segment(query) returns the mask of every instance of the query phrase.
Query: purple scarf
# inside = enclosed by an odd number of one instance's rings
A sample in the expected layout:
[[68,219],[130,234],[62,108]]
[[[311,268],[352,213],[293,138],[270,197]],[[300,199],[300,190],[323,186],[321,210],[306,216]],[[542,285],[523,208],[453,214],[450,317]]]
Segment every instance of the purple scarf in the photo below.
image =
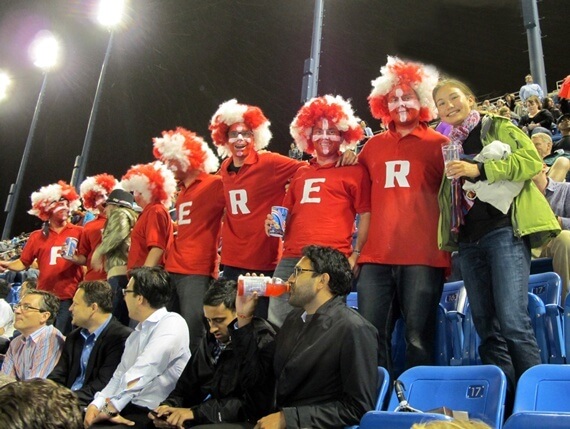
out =
[[[460,226],[464,224],[464,217],[473,205],[472,199],[467,198],[462,188],[465,179],[453,179],[451,185],[451,231],[458,234]],[[477,125],[481,120],[479,112],[475,110],[471,111],[462,123],[452,129],[448,136],[452,143],[459,145],[461,149],[460,152],[463,153],[462,145],[470,133]]]

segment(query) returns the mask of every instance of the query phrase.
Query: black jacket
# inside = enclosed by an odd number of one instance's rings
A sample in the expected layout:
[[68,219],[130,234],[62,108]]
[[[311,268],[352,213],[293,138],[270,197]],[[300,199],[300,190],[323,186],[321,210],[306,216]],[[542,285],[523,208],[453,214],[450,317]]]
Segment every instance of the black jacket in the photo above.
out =
[[263,377],[268,365],[272,364],[277,383],[275,401],[275,410],[283,410],[288,428],[338,428],[358,424],[364,413],[374,408],[377,389],[377,359],[378,337],[377,330],[354,310],[347,307],[341,297],[334,297],[319,308],[315,314],[304,322],[302,318],[303,310],[298,308],[290,312],[277,336],[273,359],[267,356],[255,358],[251,356],[244,362],[250,366],[250,371],[243,371],[253,378],[258,374]]
[[[92,401],[95,394],[107,385],[120,361],[122,356],[126,340],[133,330],[121,324],[113,317],[98,338],[91,352],[86,369],[85,380],[82,388],[76,391],[81,407],[86,406]],[[71,388],[76,379],[80,374],[80,361],[84,343],[84,339],[80,332],[82,328],[77,328],[67,336],[62,354],[56,366],[47,378],[65,386]]]
[[[273,389],[273,384],[245,386],[241,381],[241,360],[238,350],[243,350],[241,343],[241,336],[235,334],[232,328],[236,321],[232,321],[229,328],[231,341],[221,353],[215,365],[212,353],[216,340],[209,332],[202,340],[197,350],[192,356],[171,394],[161,403],[174,407],[192,408],[194,416],[193,424],[217,423],[222,422],[241,422],[246,421],[255,422],[269,411]],[[275,329],[263,319],[255,318],[249,326],[254,330],[257,343],[253,348],[262,347],[268,343],[273,343],[276,333]]]

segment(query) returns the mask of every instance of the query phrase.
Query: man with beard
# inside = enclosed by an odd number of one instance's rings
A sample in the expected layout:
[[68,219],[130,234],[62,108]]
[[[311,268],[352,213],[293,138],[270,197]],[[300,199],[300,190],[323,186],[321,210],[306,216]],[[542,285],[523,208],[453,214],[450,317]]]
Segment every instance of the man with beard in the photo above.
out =
[[[343,299],[351,290],[353,275],[348,259],[340,252],[332,248],[312,245],[303,248],[303,255],[289,278],[291,292],[289,304],[296,308],[289,313],[276,337],[274,355],[257,353],[252,347],[243,363],[248,382],[254,384],[256,377],[265,377],[265,368],[273,368],[276,384],[273,413],[258,420],[256,429],[283,429],[290,427],[340,428],[357,424],[365,413],[374,407],[378,375],[375,357],[377,353],[378,341],[376,329],[354,310],[347,307]],[[249,297],[238,297],[236,304],[239,331],[244,330],[254,336],[251,322],[257,298],[255,294]]]
[[430,94],[438,80],[438,72],[432,67],[388,57],[388,64],[381,69],[381,76],[372,82],[373,88],[369,101],[372,115],[387,124],[388,130],[371,138],[359,155],[359,162],[367,168],[371,178],[371,215],[368,239],[364,245],[358,261],[361,268],[357,287],[359,312],[379,330],[379,365],[391,369],[390,346],[395,314],[400,310],[406,326],[406,367],[433,364],[436,323],[436,315],[445,277],[445,271],[450,265],[450,253],[438,250],[438,229],[439,209],[437,197],[444,170],[441,146],[447,142],[447,138],[431,129],[426,122],[433,118],[434,105]]

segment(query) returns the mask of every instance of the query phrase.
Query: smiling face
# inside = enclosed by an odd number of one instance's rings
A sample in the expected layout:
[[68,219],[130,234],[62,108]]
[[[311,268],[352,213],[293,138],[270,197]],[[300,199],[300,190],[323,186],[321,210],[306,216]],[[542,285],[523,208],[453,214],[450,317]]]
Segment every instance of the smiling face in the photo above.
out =
[[469,94],[465,94],[465,92],[457,86],[450,84],[440,87],[434,95],[434,98],[440,119],[444,122],[454,126],[460,125],[467,117],[475,104],[475,98]]
[[50,220],[59,222],[63,222],[67,220],[69,216],[70,212],[69,207],[69,203],[66,199],[62,199],[59,201],[55,202],[50,205]]
[[419,114],[421,105],[417,95],[413,89],[408,85],[398,85],[391,90],[387,95],[388,107],[392,121],[398,126],[408,126],[416,124],[419,119]]
[[244,161],[252,150],[254,142],[253,131],[244,123],[233,123],[228,130],[228,146],[233,158]]
[[312,134],[311,136],[317,157],[317,159],[321,159],[338,158],[338,155],[342,139],[341,133],[335,125],[331,123],[325,118],[317,120],[312,130]]

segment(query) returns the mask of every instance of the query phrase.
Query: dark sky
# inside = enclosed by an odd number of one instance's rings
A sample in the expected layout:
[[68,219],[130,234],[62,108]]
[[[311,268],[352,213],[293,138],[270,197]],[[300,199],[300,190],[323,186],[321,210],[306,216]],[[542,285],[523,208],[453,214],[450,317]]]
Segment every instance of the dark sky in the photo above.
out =
[[[117,32],[97,117],[87,175],[107,172],[119,178],[132,164],[152,161],[151,139],[165,129],[184,126],[211,140],[206,126],[219,104],[229,98],[260,106],[272,122],[272,150],[285,153],[291,141],[287,127],[300,105],[303,64],[310,52],[314,2],[310,0],[130,0],[128,26]],[[358,115],[377,128],[369,113],[366,98],[388,53],[437,65],[440,70],[470,83],[478,95],[500,95],[518,90],[530,68],[519,0],[325,0],[325,25],[323,33],[319,94],[336,93],[352,99]],[[30,192],[59,179],[70,180],[75,157],[81,152],[94,94],[109,36],[91,17],[97,0],[1,0],[0,5],[0,68],[9,72],[14,78],[8,99],[0,104],[0,227],[5,221],[4,207],[10,184],[15,181],[43,76],[30,62],[26,49],[37,31],[48,28],[60,37],[65,51],[61,68],[50,73],[15,220],[13,235],[39,227],[39,220],[27,214]],[[539,3],[548,87],[553,90],[555,82],[570,73],[570,58],[567,54],[568,0],[548,0]]]

